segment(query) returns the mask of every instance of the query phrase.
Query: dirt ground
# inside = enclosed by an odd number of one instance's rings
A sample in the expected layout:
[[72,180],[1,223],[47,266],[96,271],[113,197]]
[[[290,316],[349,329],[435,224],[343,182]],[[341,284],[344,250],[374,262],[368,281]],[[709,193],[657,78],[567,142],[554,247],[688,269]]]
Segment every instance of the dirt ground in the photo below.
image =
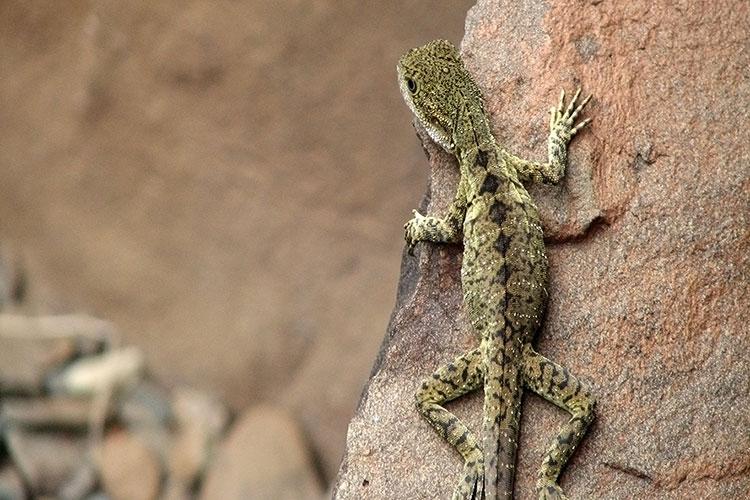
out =
[[328,479],[334,474],[343,450],[345,429],[380,344],[393,304],[402,246],[402,226],[425,189],[427,166],[395,83],[395,64],[402,51],[436,37],[461,40],[465,14],[472,2],[302,2],[176,2],[60,2],[8,0],[0,6],[0,237],[18,250],[28,274],[27,300],[36,312],[83,311],[115,321],[126,341],[144,349],[151,372],[166,385],[188,384],[215,392],[237,409],[265,400],[283,404],[301,420]]

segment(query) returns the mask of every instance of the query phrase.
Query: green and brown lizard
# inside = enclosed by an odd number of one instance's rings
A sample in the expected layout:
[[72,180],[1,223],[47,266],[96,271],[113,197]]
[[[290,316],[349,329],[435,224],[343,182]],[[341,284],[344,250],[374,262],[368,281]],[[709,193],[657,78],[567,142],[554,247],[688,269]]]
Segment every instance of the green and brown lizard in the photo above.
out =
[[[567,144],[590,120],[575,121],[589,97],[576,106],[580,89],[566,106],[563,91],[558,106],[551,109],[547,164],[527,161],[510,154],[495,142],[479,88],[467,71],[456,48],[450,42],[438,40],[408,52],[398,63],[398,78],[404,99],[432,139],[458,159],[461,176],[456,195],[445,218],[424,216],[414,211],[415,217],[405,224],[405,236],[410,252],[417,242],[464,242],[461,276],[465,308],[471,323],[480,340],[479,346],[440,368],[423,382],[416,395],[417,407],[439,434],[458,450],[464,460],[463,476],[454,491],[453,499],[512,498],[522,387],[528,388],[572,414],[548,450],[539,473],[536,488],[540,499],[566,499],[558,483],[559,474],[593,420],[595,400],[587,386],[564,368],[536,352],[531,343],[540,325],[547,301],[548,267],[538,210],[523,184],[533,182],[556,183],[563,177],[567,161]],[[460,420],[441,405],[478,388],[484,388],[483,428],[481,444]]]

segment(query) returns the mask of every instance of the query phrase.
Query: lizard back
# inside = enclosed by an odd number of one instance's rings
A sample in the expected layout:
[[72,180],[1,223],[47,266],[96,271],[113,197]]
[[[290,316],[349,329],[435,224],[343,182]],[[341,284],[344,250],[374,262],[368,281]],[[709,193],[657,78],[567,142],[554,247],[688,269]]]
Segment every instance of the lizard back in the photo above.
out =
[[523,185],[518,182],[513,171],[503,163],[498,151],[477,151],[474,175],[476,182],[469,186],[468,203],[463,229],[464,253],[461,274],[465,306],[471,322],[480,339],[485,371],[484,394],[483,444],[488,498],[511,498],[514,479],[521,396],[521,365],[523,344],[529,342],[540,325],[546,303],[547,263],[537,209]]

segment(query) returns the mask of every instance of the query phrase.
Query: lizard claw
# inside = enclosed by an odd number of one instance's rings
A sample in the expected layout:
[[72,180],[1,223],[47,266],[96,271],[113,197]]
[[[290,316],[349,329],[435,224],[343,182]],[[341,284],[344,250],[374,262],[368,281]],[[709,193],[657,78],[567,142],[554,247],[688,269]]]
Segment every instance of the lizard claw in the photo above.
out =
[[466,465],[464,470],[465,474],[464,478],[460,481],[452,496],[452,500],[485,500],[486,496],[485,491],[485,481],[483,469],[483,465],[480,463],[472,467]]
[[575,120],[593,96],[589,95],[576,106],[582,90],[579,87],[573,96],[566,106],[565,101],[565,94],[564,90],[561,91],[560,98],[558,105],[550,109],[550,130],[564,140],[568,141],[579,131],[589,123],[591,119],[586,119],[576,124]]
[[414,249],[418,240],[416,236],[416,228],[420,220],[425,217],[416,210],[412,210],[414,217],[408,221],[404,224],[405,234],[405,238],[407,245],[407,250],[409,255],[412,256],[414,255]]

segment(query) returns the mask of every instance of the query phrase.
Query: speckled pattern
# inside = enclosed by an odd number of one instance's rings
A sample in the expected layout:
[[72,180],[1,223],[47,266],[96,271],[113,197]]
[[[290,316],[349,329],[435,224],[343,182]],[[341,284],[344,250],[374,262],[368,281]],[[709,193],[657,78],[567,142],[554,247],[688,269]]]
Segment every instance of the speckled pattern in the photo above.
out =
[[[481,344],[443,367],[423,381],[416,395],[418,409],[444,439],[454,446],[464,459],[464,472],[453,494],[454,500],[512,498],[522,389],[523,385],[568,411],[572,416],[544,457],[537,486],[540,498],[566,499],[557,483],[559,474],[593,418],[595,401],[589,389],[566,370],[535,352],[530,343],[541,324],[547,301],[547,263],[538,211],[522,182],[534,181],[556,183],[563,177],[567,159],[567,144],[589,121],[575,122],[589,98],[578,103],[579,90],[567,105],[562,92],[557,107],[551,107],[547,164],[524,161],[501,148],[492,136],[480,91],[465,68],[456,48],[450,42],[439,40],[409,51],[399,62],[398,75],[403,97],[431,138],[458,159],[460,175],[457,193],[445,218],[425,217],[415,210],[415,217],[405,225],[407,245],[411,251],[417,242],[452,243],[461,241],[464,247],[461,277],[466,312]],[[482,445],[461,421],[441,405],[479,388],[484,388]]]

